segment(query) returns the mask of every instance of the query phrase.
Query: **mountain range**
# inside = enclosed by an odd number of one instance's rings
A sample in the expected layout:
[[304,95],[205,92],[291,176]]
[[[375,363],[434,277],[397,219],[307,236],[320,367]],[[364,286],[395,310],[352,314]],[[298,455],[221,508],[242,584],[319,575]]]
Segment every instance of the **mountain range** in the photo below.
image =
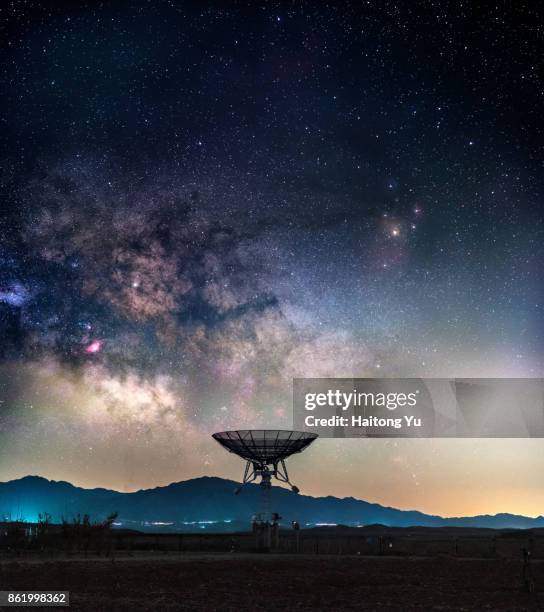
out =
[[[261,495],[260,486],[253,484],[245,485],[239,495],[233,495],[238,482],[214,477],[202,477],[155,488],[126,493],[101,488],[84,489],[63,481],[50,480],[37,476],[28,476],[0,484],[0,520],[13,520],[20,518],[34,523],[40,514],[47,513],[53,522],[60,522],[63,517],[68,520],[78,515],[89,514],[92,521],[100,521],[113,512],[117,512],[116,526],[151,531],[191,532],[204,530],[211,531],[235,531],[248,529],[253,514],[259,507]],[[352,498],[314,497],[294,493],[281,487],[272,487],[272,509],[280,514],[284,525],[290,525],[295,519],[303,528],[336,524],[352,526],[379,524],[394,527],[424,526],[429,527],[518,528],[523,529],[544,527],[544,516],[534,518],[506,513],[446,518],[415,511],[402,510]]]

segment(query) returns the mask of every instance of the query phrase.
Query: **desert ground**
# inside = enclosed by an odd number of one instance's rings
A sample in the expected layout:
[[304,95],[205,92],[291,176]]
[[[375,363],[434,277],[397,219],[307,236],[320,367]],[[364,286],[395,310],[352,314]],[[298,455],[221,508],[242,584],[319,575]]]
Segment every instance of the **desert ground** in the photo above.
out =
[[209,610],[361,610],[536,610],[544,608],[544,561],[531,562],[531,572],[535,587],[532,593],[524,585],[520,559],[468,559],[441,557],[367,557],[346,555],[224,554],[200,554],[177,555],[136,555],[129,557],[103,558],[60,558],[26,557],[16,560],[5,558],[0,561],[1,590],[70,590],[71,610],[124,610],[128,611]]

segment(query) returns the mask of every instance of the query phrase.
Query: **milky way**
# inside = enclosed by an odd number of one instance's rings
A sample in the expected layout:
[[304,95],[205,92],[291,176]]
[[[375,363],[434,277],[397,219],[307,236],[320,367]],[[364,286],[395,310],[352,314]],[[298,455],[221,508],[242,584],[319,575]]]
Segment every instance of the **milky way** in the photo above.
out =
[[[2,198],[0,222],[0,479],[34,473],[87,486],[137,489],[209,473],[238,479],[241,465],[214,444],[209,434],[225,427],[291,427],[291,383],[293,376],[542,376],[544,351],[542,317],[542,161],[540,111],[543,102],[541,22],[529,9],[441,7],[425,3],[289,7],[277,4],[206,8],[195,4],[135,4],[16,6],[4,12],[2,59]],[[293,465],[303,489],[314,494],[348,495],[445,514],[507,510],[536,514],[544,496],[535,488],[544,458],[538,441],[397,441],[323,440]]]

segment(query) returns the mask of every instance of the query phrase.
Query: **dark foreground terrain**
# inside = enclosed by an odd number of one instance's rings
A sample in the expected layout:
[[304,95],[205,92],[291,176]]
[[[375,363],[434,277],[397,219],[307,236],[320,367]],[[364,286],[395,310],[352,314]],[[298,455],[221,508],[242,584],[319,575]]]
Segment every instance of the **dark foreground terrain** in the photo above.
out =
[[481,610],[544,609],[544,562],[533,562],[531,570],[536,592],[530,593],[523,586],[521,561],[509,559],[476,559],[333,556],[224,554],[149,557],[128,558],[47,560],[37,559],[4,560],[0,562],[1,590],[70,590],[71,610],[293,610],[400,609]]

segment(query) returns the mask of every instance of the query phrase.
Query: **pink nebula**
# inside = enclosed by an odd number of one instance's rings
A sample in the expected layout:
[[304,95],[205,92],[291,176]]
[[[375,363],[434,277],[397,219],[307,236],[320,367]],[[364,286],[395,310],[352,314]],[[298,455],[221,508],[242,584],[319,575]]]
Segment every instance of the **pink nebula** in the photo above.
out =
[[98,340],[94,340],[85,348],[85,352],[89,354],[93,354],[98,352],[101,350],[102,346],[102,341]]

